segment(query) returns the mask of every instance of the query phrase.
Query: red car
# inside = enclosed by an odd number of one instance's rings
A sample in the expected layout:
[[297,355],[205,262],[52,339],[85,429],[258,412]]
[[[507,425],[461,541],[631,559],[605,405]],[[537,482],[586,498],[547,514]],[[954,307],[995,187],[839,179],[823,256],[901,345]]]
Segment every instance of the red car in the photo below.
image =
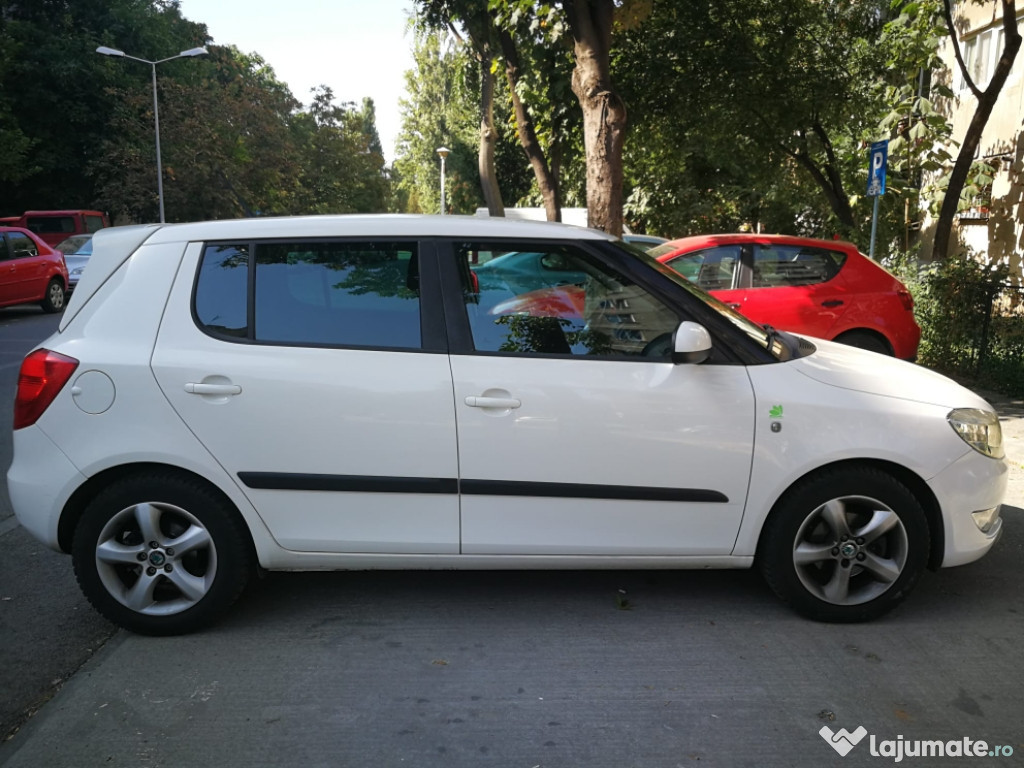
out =
[[39,303],[46,312],[59,312],[64,309],[68,280],[68,273],[63,255],[49,246],[28,230],[14,227],[0,227],[0,307],[30,303]]
[[912,295],[899,280],[848,242],[773,235],[746,234],[723,234],[686,237],[650,249],[648,253],[753,321],[780,329],[843,343],[908,360],[915,360],[921,332],[914,318]]

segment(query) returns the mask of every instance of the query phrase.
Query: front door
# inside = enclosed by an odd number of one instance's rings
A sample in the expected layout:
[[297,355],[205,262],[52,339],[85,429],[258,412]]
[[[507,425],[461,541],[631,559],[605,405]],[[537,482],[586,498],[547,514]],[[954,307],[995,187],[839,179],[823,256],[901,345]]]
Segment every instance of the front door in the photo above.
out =
[[752,456],[754,400],[750,381],[742,365],[673,365],[667,358],[672,335],[683,315],[591,251],[552,243],[551,254],[585,277],[580,282],[522,292],[523,285],[502,287],[491,274],[488,282],[473,280],[467,265],[481,261],[477,252],[539,251],[538,243],[476,243],[457,244],[452,255],[461,284],[447,295],[451,336],[458,340],[460,321],[468,336],[465,348],[452,354],[462,499],[462,553],[472,554],[563,555],[727,555],[732,551],[745,503]]

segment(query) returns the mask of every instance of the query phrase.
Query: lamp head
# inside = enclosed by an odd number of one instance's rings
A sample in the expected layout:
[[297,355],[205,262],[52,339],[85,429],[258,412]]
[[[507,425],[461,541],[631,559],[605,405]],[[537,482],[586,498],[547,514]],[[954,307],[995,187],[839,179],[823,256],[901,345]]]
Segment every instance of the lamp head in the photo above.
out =
[[104,46],[101,46],[96,49],[96,53],[108,56],[123,57],[126,55],[123,51]]
[[436,150],[438,155],[444,160],[449,154],[451,150],[447,148],[442,146]]

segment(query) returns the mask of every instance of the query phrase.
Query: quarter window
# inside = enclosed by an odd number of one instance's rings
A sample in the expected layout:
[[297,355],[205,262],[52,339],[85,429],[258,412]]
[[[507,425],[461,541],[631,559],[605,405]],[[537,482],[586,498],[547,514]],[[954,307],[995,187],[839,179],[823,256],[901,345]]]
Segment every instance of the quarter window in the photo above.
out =
[[465,244],[457,250],[463,269],[465,303],[475,350],[487,352],[513,354],[566,355],[592,357],[641,357],[663,359],[670,353],[672,335],[679,323],[676,314],[648,291],[586,253],[561,245],[540,249],[534,244],[525,247]]
[[407,243],[302,242],[210,245],[205,249],[196,290],[196,318],[203,327],[215,334],[248,338],[257,342],[314,345],[413,348],[421,347],[418,260],[415,248]]

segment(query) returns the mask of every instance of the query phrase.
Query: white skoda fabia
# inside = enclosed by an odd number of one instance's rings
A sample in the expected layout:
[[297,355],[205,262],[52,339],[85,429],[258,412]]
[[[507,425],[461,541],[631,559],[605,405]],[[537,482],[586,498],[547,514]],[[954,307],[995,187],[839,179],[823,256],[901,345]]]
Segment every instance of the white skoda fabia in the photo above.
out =
[[600,232],[544,223],[452,217],[365,216],[243,220],[107,229],[96,234],[94,253],[55,334],[24,359],[18,384],[9,490],[20,523],[52,548],[71,554],[81,588],[100,613],[136,633],[167,634],[193,630],[217,618],[237,598],[257,565],[268,570],[483,568],[745,568],[757,563],[774,590],[803,615],[829,622],[876,618],[903,600],[926,567],[957,566],[983,556],[999,538],[1007,472],[997,417],[986,402],[943,376],[874,353],[777,332],[752,324],[641,253]]

